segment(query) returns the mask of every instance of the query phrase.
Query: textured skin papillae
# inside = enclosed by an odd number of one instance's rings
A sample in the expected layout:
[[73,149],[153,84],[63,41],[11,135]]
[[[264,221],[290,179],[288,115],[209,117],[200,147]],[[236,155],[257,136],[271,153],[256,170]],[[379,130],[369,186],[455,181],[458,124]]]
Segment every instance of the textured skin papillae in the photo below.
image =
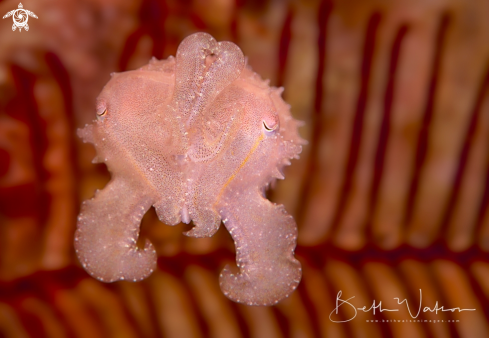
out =
[[301,265],[294,257],[297,234],[295,221],[282,207],[267,200],[263,191],[274,179],[283,179],[282,168],[301,152],[304,143],[297,130],[300,123],[292,118],[288,106],[281,98],[282,89],[272,88],[248,67],[240,49],[231,42],[218,42],[207,33],[196,33],[186,38],[179,46],[176,57],[161,61],[153,60],[141,69],[113,75],[97,100],[97,121],[78,132],[83,140],[94,144],[97,152],[96,162],[105,162],[113,179],[90,200],[83,203],[75,236],[75,248],[83,267],[94,277],[105,282],[121,280],[140,281],[152,273],[156,264],[156,252],[148,240],[142,249],[138,247],[139,228],[143,215],[153,205],[161,221],[169,225],[193,222],[195,226],[184,234],[194,237],[212,236],[223,222],[235,241],[239,272],[233,273],[226,267],[219,278],[222,290],[231,300],[252,305],[272,305],[289,295],[297,286],[301,278]]

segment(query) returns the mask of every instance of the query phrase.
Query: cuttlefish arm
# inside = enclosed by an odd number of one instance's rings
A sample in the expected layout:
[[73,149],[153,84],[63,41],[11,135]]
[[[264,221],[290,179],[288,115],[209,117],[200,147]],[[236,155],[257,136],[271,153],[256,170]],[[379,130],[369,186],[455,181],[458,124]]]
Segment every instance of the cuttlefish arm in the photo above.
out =
[[234,240],[236,248],[236,261],[239,272],[232,273],[230,267],[226,266],[220,276],[220,286],[225,295],[233,301],[250,305],[273,305],[293,292],[299,284],[301,277],[301,263],[294,258],[294,250],[296,246],[297,232],[296,224],[292,216],[288,215],[283,206],[272,203],[261,195],[258,189],[250,189],[244,192],[238,192],[220,209],[225,226]]
[[140,224],[143,216],[152,204],[150,199],[143,194],[145,189],[127,179],[121,179],[113,178],[103,190],[97,192],[94,198],[83,203],[79,217],[75,237],[75,249],[81,263],[90,275],[104,282],[111,282],[119,280],[139,281],[149,276],[156,267],[156,253],[152,244],[146,239],[143,249],[137,246]]

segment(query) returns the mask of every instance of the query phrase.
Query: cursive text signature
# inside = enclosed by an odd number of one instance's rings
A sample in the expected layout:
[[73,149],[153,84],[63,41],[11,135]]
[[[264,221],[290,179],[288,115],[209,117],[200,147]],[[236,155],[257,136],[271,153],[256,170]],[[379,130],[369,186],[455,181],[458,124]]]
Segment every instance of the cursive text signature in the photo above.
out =
[[[346,300],[342,299],[342,291],[340,290],[337,295],[336,300],[336,306],[330,314],[329,319],[333,322],[337,323],[346,322],[353,320],[357,315],[358,310],[365,312],[373,311],[372,312],[374,316],[377,310],[380,312],[388,311],[391,312],[396,312],[400,309],[388,309],[382,307],[382,301],[378,302],[374,300],[371,306],[368,309],[367,306],[360,307],[356,307],[349,301],[355,297],[354,295]],[[400,300],[397,296],[393,298],[397,300],[397,305],[405,304],[410,316],[414,319],[418,317],[422,309],[423,312],[434,312],[438,315],[438,312],[446,312],[450,311],[452,312],[459,311],[457,312],[468,311],[474,311],[477,309],[462,309],[458,307],[454,308],[448,308],[446,309],[442,306],[440,307],[437,300],[434,306],[430,308],[429,306],[422,307],[422,290],[420,289],[420,294],[419,305],[416,314],[413,313],[407,299]],[[338,315],[338,311],[340,307],[345,305],[351,307],[354,311],[353,317],[343,320],[335,320],[331,317],[335,314]]]

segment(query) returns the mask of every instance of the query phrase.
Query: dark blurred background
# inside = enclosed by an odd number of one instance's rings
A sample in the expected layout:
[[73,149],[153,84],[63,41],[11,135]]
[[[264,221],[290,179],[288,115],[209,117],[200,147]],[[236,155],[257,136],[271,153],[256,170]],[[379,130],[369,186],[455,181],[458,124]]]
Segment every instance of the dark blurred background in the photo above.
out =
[[[30,31],[12,31],[12,17],[0,20],[0,337],[465,337],[489,337],[489,0],[323,0],[297,1],[193,0],[85,1],[27,0],[21,3],[39,18],[29,18]],[[307,122],[300,132],[308,142],[299,161],[295,160],[269,197],[293,213],[299,228],[297,256],[303,265],[303,279],[297,291],[275,307],[248,307],[228,301],[219,290],[218,275],[225,264],[234,261],[234,244],[223,226],[212,239],[192,239],[180,234],[189,226],[170,227],[160,223],[152,209],[143,220],[142,233],[155,244],[159,257],[157,271],[144,282],[103,284],[85,274],[74,255],[73,235],[80,204],[110,179],[105,166],[91,164],[95,149],[77,139],[76,130],[95,118],[94,100],[112,73],[133,69],[146,64],[152,55],[162,59],[174,54],[183,37],[202,30],[221,40],[231,40],[240,46],[254,70],[276,86],[285,86],[284,96],[296,118]],[[345,305],[331,319],[338,291],[356,307],[370,307],[374,301],[398,312],[359,312],[354,320],[352,307]],[[422,289],[422,307],[469,308],[477,311],[453,312],[420,312],[416,322],[401,322],[411,318],[404,304],[398,305],[394,297],[407,300],[414,316],[418,311]],[[0,16],[18,7],[18,1],[0,1]]]

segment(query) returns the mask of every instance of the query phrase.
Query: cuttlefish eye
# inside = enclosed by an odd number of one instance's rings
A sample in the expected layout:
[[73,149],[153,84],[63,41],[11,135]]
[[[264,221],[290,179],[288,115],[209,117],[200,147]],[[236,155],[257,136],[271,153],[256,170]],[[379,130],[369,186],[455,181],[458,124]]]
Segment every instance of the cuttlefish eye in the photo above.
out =
[[278,130],[279,125],[279,121],[278,116],[273,116],[273,117],[265,119],[263,122],[263,125],[266,131],[268,132],[272,132]]
[[103,108],[99,108],[96,113],[98,118],[101,117],[105,116],[107,113],[107,108],[105,107],[101,107]]

